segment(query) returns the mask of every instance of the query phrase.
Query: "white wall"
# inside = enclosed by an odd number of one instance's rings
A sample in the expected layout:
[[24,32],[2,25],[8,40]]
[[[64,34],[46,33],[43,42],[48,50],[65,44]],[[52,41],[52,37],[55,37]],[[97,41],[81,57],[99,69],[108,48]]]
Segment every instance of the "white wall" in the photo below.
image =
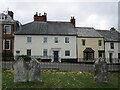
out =
[[[64,58],[76,58],[76,36],[50,36],[46,35],[48,36],[44,35],[15,35],[15,39],[14,46],[15,46],[14,51],[14,55],[16,55],[16,50],[20,50],[20,54],[22,55],[26,55],[27,53],[27,49],[31,49],[32,51],[32,55],[43,55],[43,49],[47,49],[48,51],[48,56],[53,55],[53,51],[52,48],[60,48],[59,55],[59,57]],[[33,37],[32,38],[32,43],[27,43],[27,36]],[[70,50],[70,56],[65,56],[65,50]],[[43,43],[43,37],[47,37],[48,38],[48,42],[47,43]],[[58,43],[54,43],[54,37],[58,37],[59,41]],[[65,37],[69,37],[70,42],[69,43],[65,43]]]
[[113,59],[113,63],[117,63],[118,62],[117,57],[118,59],[118,53],[120,53],[120,47],[119,49],[120,43],[116,42],[114,42],[114,49],[110,49],[110,42],[105,42],[105,57],[107,58],[107,62],[110,63],[109,60],[109,53],[110,53],[114,54],[112,55],[113,56],[111,57],[116,59]]

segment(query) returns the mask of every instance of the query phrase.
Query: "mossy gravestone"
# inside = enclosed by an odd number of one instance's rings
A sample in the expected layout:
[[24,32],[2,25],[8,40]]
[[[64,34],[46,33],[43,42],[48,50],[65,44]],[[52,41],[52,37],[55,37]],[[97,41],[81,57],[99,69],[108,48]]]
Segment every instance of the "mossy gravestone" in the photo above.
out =
[[96,82],[107,83],[108,79],[108,67],[106,61],[103,59],[102,58],[98,59],[95,63],[95,68],[94,79]]
[[32,58],[29,65],[29,72],[28,73],[29,81],[36,82],[36,81],[40,81],[40,63],[34,58]]
[[19,58],[17,58],[19,59],[15,61],[14,66],[14,82],[26,82],[27,81],[26,78],[26,71],[27,71],[25,67],[25,63],[26,64],[23,58],[21,57]]

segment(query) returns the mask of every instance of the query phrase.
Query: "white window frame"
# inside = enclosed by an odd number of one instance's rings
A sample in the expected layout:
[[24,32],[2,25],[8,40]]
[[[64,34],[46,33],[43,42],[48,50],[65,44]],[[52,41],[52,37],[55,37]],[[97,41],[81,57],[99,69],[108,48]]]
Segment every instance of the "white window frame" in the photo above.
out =
[[[27,54],[26,55],[31,56],[32,54],[32,50],[30,49],[27,49]],[[28,55],[28,50],[30,50],[31,54],[30,52],[30,55]]]
[[[59,42],[58,37],[54,37],[54,43],[57,43]],[[56,42],[56,41],[57,41],[58,42]]]
[[48,39],[47,37],[43,37],[43,43],[47,43]]
[[[4,34],[11,34],[11,25],[4,25]],[[10,26],[10,32],[9,33],[5,33],[5,28],[6,26]]]
[[[11,44],[11,40],[3,40],[3,50],[10,50]],[[5,49],[5,41],[9,41],[9,49]]]
[[[85,39],[80,40],[82,41],[82,46],[85,47],[86,45],[86,40]],[[83,45],[83,40],[85,41],[85,45]]]
[[69,37],[65,37],[65,43],[69,43],[70,39],[69,41]]
[[[16,51],[16,56],[19,56],[20,54],[20,50],[17,50]],[[19,53],[17,53],[17,51],[19,51]]]
[[[71,56],[71,54],[70,50],[65,50],[65,56]],[[69,55],[66,55],[66,52],[69,51]]]
[[[43,49],[43,56],[48,56],[48,50],[47,49]],[[46,50],[46,54],[44,53]]]
[[[32,37],[31,36],[27,36],[27,43],[31,43],[32,41]],[[31,38],[30,40],[28,39]],[[31,42],[28,42],[29,41]]]

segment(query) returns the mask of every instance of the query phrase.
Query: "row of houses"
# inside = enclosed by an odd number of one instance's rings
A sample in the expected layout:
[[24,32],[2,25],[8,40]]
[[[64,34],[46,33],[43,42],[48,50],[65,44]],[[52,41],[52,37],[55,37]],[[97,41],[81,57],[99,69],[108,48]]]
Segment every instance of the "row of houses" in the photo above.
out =
[[[61,62],[93,62],[98,58],[106,58],[107,63],[119,63],[118,59],[120,59],[120,48],[119,50],[120,42],[120,37],[119,39],[120,33],[114,28],[109,29],[111,30],[97,30],[92,27],[76,27],[75,22],[75,18],[71,17],[70,21],[66,22],[56,21],[47,21],[47,15],[45,12],[43,15],[36,13],[34,16],[34,21],[28,23],[23,25],[20,24],[20,22],[13,19],[13,12],[8,10],[8,14],[1,14],[1,16],[9,17],[9,21],[7,18],[2,18],[2,25],[2,31],[5,31],[2,38],[3,52],[10,52],[14,54],[14,56],[19,55],[24,55],[33,56],[37,58],[41,58],[43,60],[41,61]],[[11,20],[14,24],[8,22]],[[7,22],[5,23],[3,23],[3,22]],[[12,36],[10,37],[7,36]]]

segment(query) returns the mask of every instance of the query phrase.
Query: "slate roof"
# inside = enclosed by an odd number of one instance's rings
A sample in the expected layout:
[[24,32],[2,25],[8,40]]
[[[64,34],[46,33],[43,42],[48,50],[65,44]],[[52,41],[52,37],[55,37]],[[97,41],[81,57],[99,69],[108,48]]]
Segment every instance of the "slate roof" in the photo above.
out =
[[120,41],[120,33],[118,31],[112,32],[109,30],[95,30],[98,32],[105,38],[105,41]]
[[98,33],[94,28],[90,27],[76,27],[76,29],[78,37],[104,37]]
[[76,35],[76,32],[74,28],[73,24],[72,24],[69,22],[49,22],[51,21],[45,22],[38,22],[34,21],[32,22],[31,22],[21,26],[15,33],[15,35]]

